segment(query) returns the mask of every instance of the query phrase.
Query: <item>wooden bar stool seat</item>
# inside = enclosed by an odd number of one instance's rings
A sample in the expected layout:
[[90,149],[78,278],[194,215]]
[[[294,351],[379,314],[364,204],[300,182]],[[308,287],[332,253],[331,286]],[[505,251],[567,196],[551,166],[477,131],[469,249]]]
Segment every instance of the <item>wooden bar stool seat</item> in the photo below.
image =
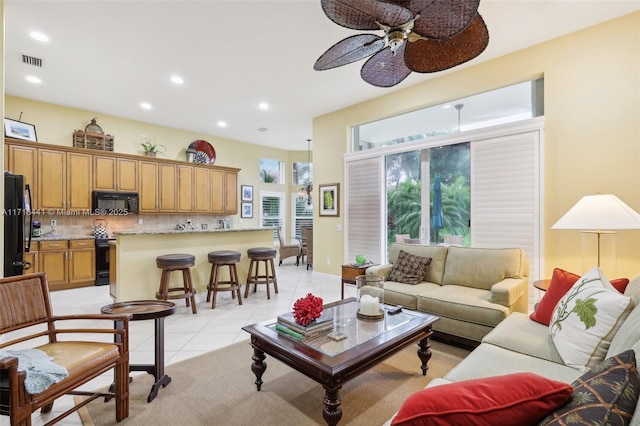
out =
[[[212,265],[210,277],[207,287],[207,297],[206,301],[209,302],[213,292],[212,309],[215,309],[217,294],[220,291],[230,291],[234,300],[237,293],[238,304],[242,305],[240,286],[237,273],[236,265],[241,259],[241,253],[236,251],[226,250],[208,252],[208,260]],[[220,273],[223,266],[229,267],[229,280],[225,281],[220,281]]]
[[[247,249],[247,254],[250,260],[245,290],[245,300],[248,296],[250,284],[254,284],[254,292],[257,292],[257,284],[266,284],[267,298],[270,299],[270,289],[269,284],[273,283],[275,293],[278,293],[277,280],[275,271],[274,260],[276,256],[276,250],[273,248],[260,247],[256,248]],[[264,275],[260,275],[260,262],[264,262]]]
[[[191,306],[193,314],[197,313],[195,298],[195,291],[193,288],[190,271],[190,267],[194,266],[195,262],[195,256],[187,254],[170,254],[158,256],[156,260],[157,267],[162,269],[162,272],[159,291],[156,294],[156,298],[160,300],[177,299],[185,298],[187,307]],[[170,275],[171,271],[182,271],[183,279],[183,287],[169,287]]]

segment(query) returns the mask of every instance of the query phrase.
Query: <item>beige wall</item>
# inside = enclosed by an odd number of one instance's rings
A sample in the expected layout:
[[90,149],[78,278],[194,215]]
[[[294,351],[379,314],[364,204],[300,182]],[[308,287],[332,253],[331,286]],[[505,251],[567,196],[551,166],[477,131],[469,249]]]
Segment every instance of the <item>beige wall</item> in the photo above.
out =
[[[551,226],[576,202],[584,195],[596,193],[614,193],[638,212],[640,209],[640,12],[624,17],[443,76],[314,119],[315,183],[343,182],[343,162],[336,153],[348,151],[349,130],[351,126],[478,93],[541,76],[545,76],[545,133],[543,183],[543,274],[548,278],[555,266],[575,271],[582,270],[580,232],[551,230]],[[315,218],[314,229],[317,237],[314,244],[315,271],[339,274],[339,266],[344,260],[344,234],[336,230],[336,224],[344,224],[344,211],[339,218]],[[618,260],[617,275],[631,277],[640,273],[640,231],[620,231],[617,248]]]

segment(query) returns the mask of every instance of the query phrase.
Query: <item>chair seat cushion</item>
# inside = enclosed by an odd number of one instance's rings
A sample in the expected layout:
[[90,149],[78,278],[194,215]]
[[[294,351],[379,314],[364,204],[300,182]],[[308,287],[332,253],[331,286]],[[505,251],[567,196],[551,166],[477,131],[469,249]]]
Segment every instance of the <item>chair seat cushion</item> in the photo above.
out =
[[252,248],[247,250],[247,255],[251,258],[256,258],[261,257],[267,258],[271,257],[275,258],[276,254],[276,250],[272,248],[262,247],[258,247],[256,248]]
[[208,261],[211,263],[235,263],[240,261],[241,257],[241,253],[236,251],[226,250],[222,250],[220,251],[208,252]]
[[158,267],[167,266],[182,266],[189,267],[194,265],[195,261],[195,256],[188,254],[168,254],[156,257],[156,262]]

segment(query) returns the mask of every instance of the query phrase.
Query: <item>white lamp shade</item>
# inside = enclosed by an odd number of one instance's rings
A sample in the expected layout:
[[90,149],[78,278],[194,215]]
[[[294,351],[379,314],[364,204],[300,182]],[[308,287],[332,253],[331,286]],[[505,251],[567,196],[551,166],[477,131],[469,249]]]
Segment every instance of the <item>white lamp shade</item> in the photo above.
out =
[[621,230],[622,229],[640,229],[640,215],[613,194],[598,194],[583,197],[552,226],[552,229],[570,229],[590,231]]

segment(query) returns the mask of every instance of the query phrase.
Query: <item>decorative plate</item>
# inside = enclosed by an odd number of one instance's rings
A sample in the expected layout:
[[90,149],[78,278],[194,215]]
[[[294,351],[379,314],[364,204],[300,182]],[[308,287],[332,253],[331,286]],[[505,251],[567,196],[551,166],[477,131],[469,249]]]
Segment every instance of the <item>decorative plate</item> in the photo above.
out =
[[202,164],[214,164],[216,160],[216,154],[215,150],[211,144],[204,140],[196,140],[190,144],[190,147],[195,149],[197,151],[194,157],[194,162]]

